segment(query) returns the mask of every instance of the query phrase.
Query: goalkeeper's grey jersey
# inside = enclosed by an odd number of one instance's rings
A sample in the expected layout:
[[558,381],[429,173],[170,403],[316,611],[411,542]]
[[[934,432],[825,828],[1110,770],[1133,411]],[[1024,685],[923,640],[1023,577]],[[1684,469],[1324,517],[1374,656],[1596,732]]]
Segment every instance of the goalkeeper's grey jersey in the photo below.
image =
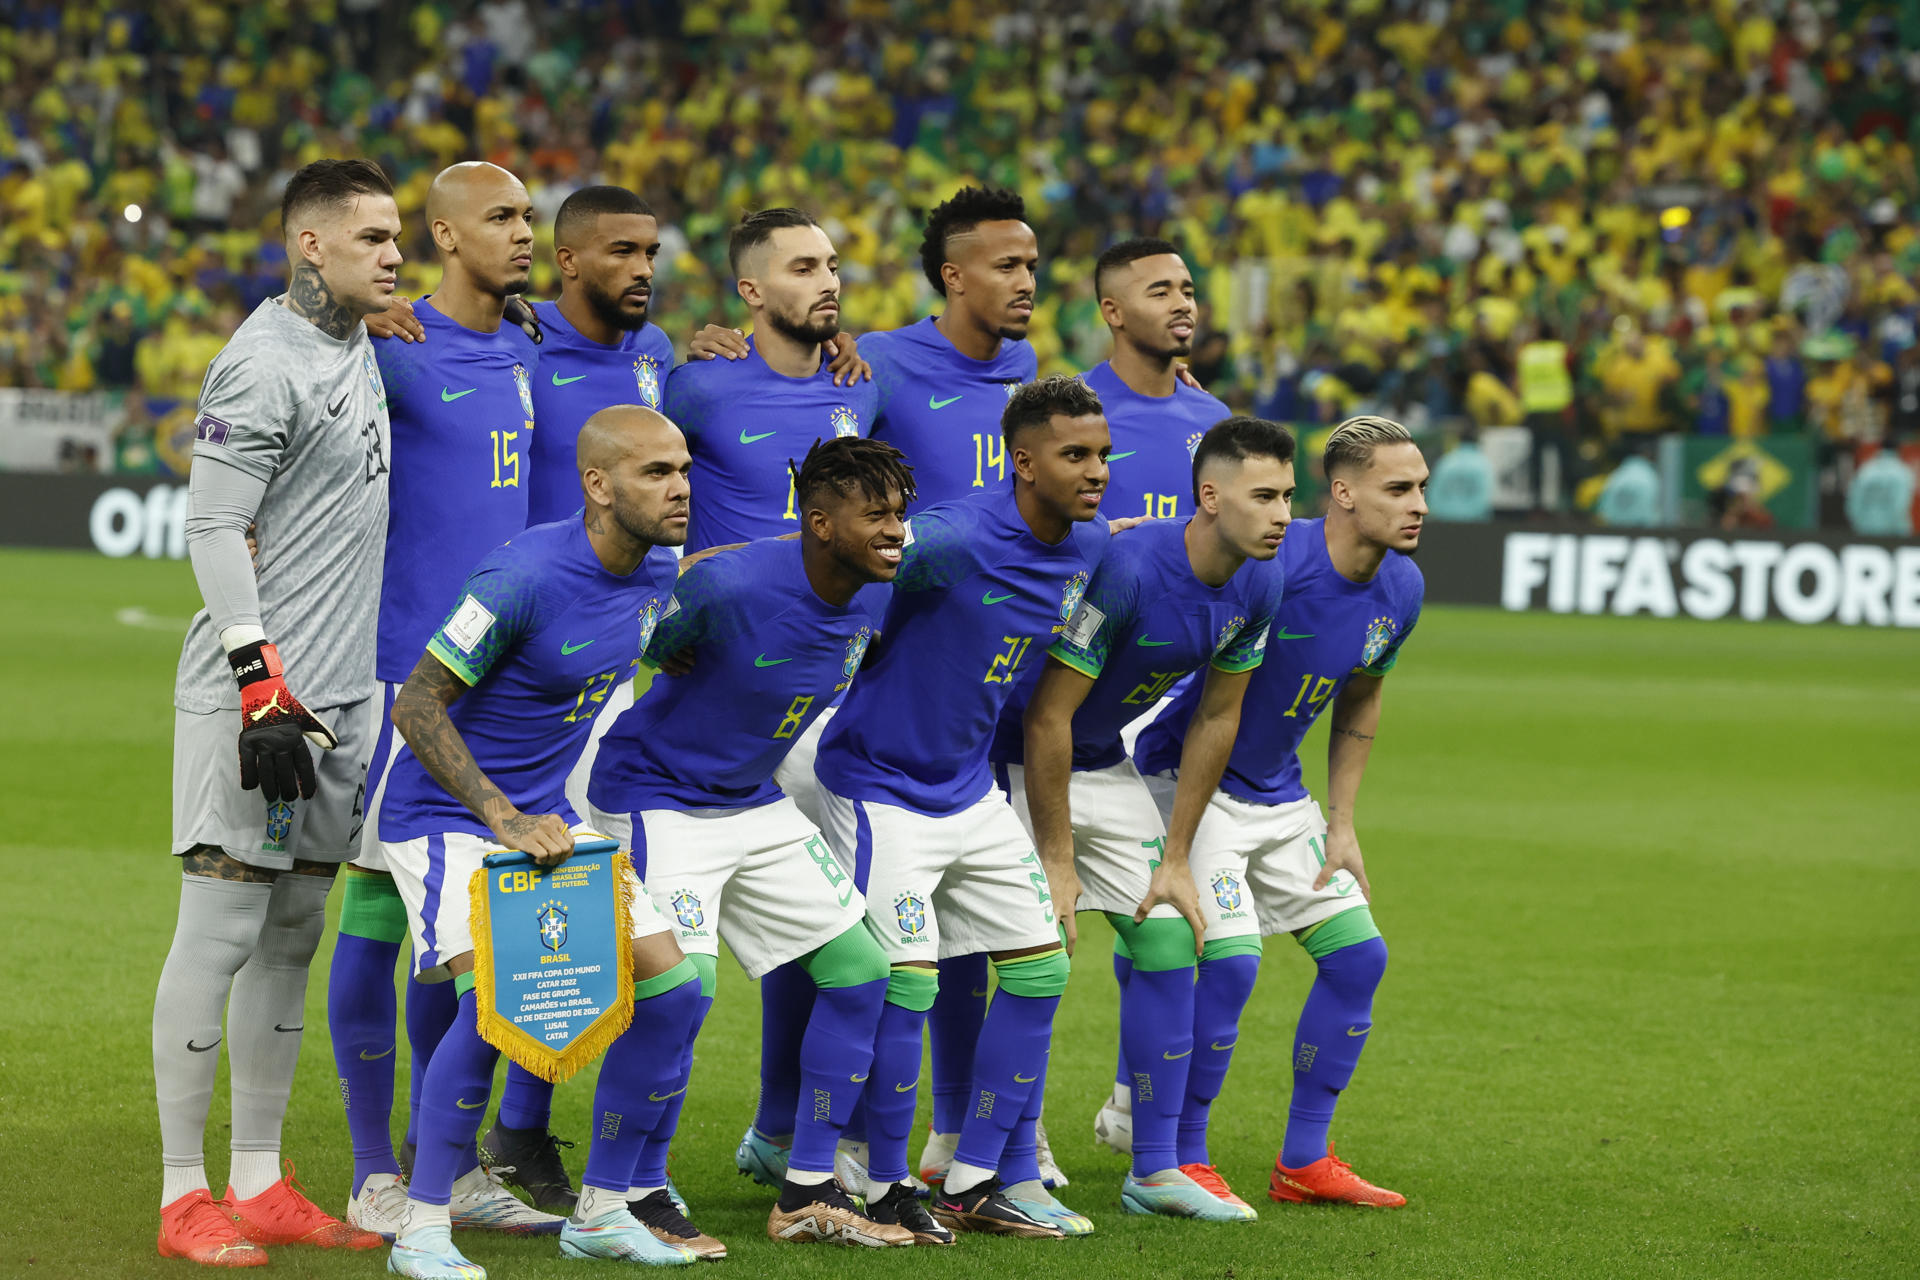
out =
[[[308,707],[341,707],[373,694],[375,634],[387,521],[390,438],[385,393],[368,334],[360,324],[344,342],[330,337],[274,299],[262,303],[241,325],[207,370],[199,401],[193,457],[221,462],[266,486],[254,519],[257,532],[256,574],[262,626],[281,656],[289,689]],[[175,702],[182,710],[239,709],[238,691],[215,625],[204,608],[191,621],[178,668]]]

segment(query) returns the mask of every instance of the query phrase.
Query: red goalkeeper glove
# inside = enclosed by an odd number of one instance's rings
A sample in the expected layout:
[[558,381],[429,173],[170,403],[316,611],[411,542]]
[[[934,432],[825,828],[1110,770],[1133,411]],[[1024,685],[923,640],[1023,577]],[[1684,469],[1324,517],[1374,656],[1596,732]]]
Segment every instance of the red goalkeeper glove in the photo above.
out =
[[241,646],[228,654],[242,697],[242,725],[238,743],[242,788],[261,790],[267,802],[312,797],[316,788],[316,776],[308,742],[327,750],[339,745],[336,735],[296,699],[283,680],[283,668],[275,646],[263,640]]

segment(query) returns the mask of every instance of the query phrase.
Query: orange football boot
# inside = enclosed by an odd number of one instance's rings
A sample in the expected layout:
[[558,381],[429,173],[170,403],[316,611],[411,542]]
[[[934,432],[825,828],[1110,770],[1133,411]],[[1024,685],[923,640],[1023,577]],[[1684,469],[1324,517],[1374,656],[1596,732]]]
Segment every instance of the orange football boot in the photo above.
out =
[[266,1265],[269,1261],[266,1250],[240,1236],[225,1201],[215,1201],[207,1190],[199,1189],[184,1195],[163,1208],[157,1246],[162,1257],[181,1258],[204,1265],[227,1267],[250,1267]]
[[1251,1206],[1233,1192],[1215,1166],[1210,1164],[1194,1163],[1179,1166],[1179,1170],[1217,1199],[1232,1206],[1252,1212]]
[[1343,1203],[1382,1208],[1402,1207],[1408,1202],[1400,1193],[1373,1185],[1353,1172],[1350,1165],[1335,1156],[1333,1144],[1329,1143],[1327,1156],[1300,1169],[1293,1169],[1281,1164],[1277,1156],[1270,1178],[1269,1195],[1273,1201],[1307,1204],[1320,1203]]
[[309,1244],[324,1248],[367,1250],[385,1247],[387,1242],[378,1234],[356,1228],[329,1215],[308,1199],[295,1179],[293,1163],[285,1161],[285,1177],[266,1191],[245,1201],[234,1200],[231,1187],[226,1194],[240,1235],[259,1245]]

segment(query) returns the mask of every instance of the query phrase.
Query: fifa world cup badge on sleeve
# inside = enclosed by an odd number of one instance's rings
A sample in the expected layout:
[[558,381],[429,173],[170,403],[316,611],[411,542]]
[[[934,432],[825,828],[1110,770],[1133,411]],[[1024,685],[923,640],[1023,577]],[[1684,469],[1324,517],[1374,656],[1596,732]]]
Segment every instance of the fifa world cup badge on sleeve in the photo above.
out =
[[591,839],[577,843],[573,854],[557,867],[543,868],[523,852],[491,854],[469,884],[473,924],[475,989],[480,1036],[508,1057],[545,1081],[562,1082],[599,1056],[631,1023],[633,1009],[630,941],[633,879],[628,858],[613,840]]

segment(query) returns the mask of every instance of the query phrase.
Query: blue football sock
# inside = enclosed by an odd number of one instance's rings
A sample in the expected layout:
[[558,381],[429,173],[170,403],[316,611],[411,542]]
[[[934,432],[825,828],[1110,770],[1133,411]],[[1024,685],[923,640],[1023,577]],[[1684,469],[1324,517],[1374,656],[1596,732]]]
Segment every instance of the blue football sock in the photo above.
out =
[[944,959],[939,962],[939,992],[927,1018],[931,1055],[932,1126],[936,1133],[958,1133],[967,1115],[972,1096],[975,1056],[987,1010],[989,961],[986,953]]
[[642,1150],[657,1132],[662,1114],[684,1097],[684,1046],[690,1042],[702,998],[697,977],[689,976],[685,982],[668,990],[635,1001],[632,1025],[610,1045],[600,1069],[594,1100],[593,1135],[582,1180],[583,1184],[623,1193],[633,1187],[665,1184],[664,1167],[658,1182],[636,1180]]
[[487,1108],[498,1051],[479,1036],[477,1028],[476,998],[471,991],[459,999],[455,1019],[435,1047],[426,1075],[419,1115],[419,1138],[408,1195],[429,1204],[448,1203],[454,1181],[470,1166],[470,1150]]
[[419,1142],[418,1123],[423,1086],[433,1053],[455,1017],[459,999],[454,982],[423,983],[410,976],[406,991],[405,1017],[411,1057],[410,1108],[405,1141],[417,1146]]
[[1193,1048],[1186,1092],[1178,1124],[1177,1154],[1178,1164],[1211,1163],[1207,1150],[1207,1130],[1211,1106],[1221,1090],[1237,1039],[1239,1020],[1258,976],[1261,955],[1242,953],[1201,960],[1194,992]]
[[797,960],[780,966],[761,977],[762,1034],[760,1068],[760,1092],[753,1126],[763,1135],[781,1139],[791,1134],[800,1096],[802,1046],[814,1005],[816,984]]
[[1124,1061],[1131,1066],[1133,1174],[1140,1178],[1178,1166],[1176,1142],[1192,1063],[1195,985],[1193,968],[1133,971],[1121,998],[1121,1033]]
[[954,1160],[986,1169],[999,1169],[1004,1147],[1044,1072],[1059,995],[1025,996],[1012,994],[1003,986],[992,1001],[980,1039],[974,1074],[974,1105],[964,1119]]
[[516,1063],[509,1062],[497,1117],[500,1124],[513,1129],[535,1129],[545,1132],[549,1126],[554,1085],[532,1074]]
[[393,975],[401,944],[340,932],[330,964],[328,986],[328,1022],[354,1160],[353,1194],[357,1195],[365,1178],[374,1173],[400,1174],[390,1137],[395,1086],[396,1006]]
[[[1117,951],[1113,957],[1113,971],[1121,997],[1121,1006],[1124,1010],[1126,993],[1133,966],[1129,957]],[[1115,1082],[1123,1089],[1130,1090],[1132,1084],[1123,1040],[1117,1059]]]
[[876,1182],[897,1183],[908,1177],[908,1147],[916,1108],[922,1056],[922,1032],[928,1017],[926,1010],[913,1010],[889,1001],[884,1005],[876,1034],[866,1093],[869,1146],[869,1177]]
[[818,988],[801,1051],[801,1097],[805,1101],[791,1120],[793,1139],[789,1160],[790,1168],[812,1172],[832,1173],[836,1145],[869,1076],[874,1050],[874,1041],[888,982],[885,978],[855,986]]
[[1373,937],[1318,958],[1318,972],[1300,1015],[1294,1048],[1293,1090],[1281,1162],[1289,1168],[1301,1168],[1327,1156],[1328,1134],[1339,1095],[1352,1077],[1372,1023],[1372,998],[1385,972],[1387,949],[1382,938]]
[[674,1057],[673,1091],[641,1144],[632,1174],[631,1187],[664,1186],[668,1179],[667,1168],[671,1144],[676,1131],[691,1079],[694,1043],[713,1004],[713,996],[697,995],[692,1016]]
[[1044,1063],[1038,1077],[1031,1087],[1028,1099],[1006,1141],[996,1172],[1001,1181],[1009,1186],[1022,1182],[1041,1180],[1037,1151],[1037,1124],[1041,1113],[1048,1068]]

